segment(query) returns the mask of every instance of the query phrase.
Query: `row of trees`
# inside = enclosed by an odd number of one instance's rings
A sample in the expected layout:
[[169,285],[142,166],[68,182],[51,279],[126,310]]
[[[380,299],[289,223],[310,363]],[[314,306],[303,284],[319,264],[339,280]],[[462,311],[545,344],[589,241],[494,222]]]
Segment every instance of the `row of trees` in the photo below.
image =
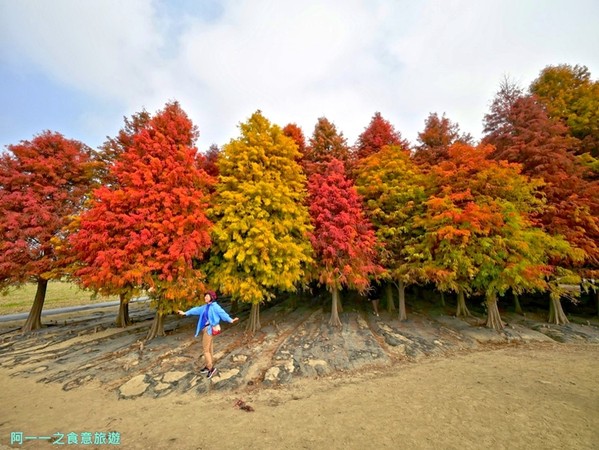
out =
[[240,135],[220,149],[213,145],[204,155],[195,148],[198,131],[176,101],[152,116],[144,111],[126,120],[124,128],[97,151],[49,131],[9,148],[0,158],[0,288],[33,280],[39,287],[24,331],[39,328],[46,286],[49,279],[68,277],[104,295],[119,295],[121,303],[117,324],[128,325],[128,300],[143,291],[149,293],[157,310],[148,338],[163,334],[163,316],[195,300],[207,284],[252,306],[249,330],[259,329],[259,305],[281,292],[317,285],[331,292],[331,325],[339,325],[340,292],[346,288],[365,293],[375,280],[397,288],[400,319],[406,319],[405,288],[412,284],[434,284],[440,292],[456,292],[458,299],[457,315],[469,315],[465,299],[474,292],[486,295],[489,328],[502,328],[496,299],[507,292],[545,291],[550,293],[552,322],[567,322],[559,300],[570,293],[566,286],[599,276],[599,118],[599,91],[585,67],[547,67],[527,92],[504,80],[485,119],[485,137],[477,144],[446,117],[430,114],[414,148],[377,112],[352,148],[330,120],[320,118],[308,143],[299,127],[292,123],[282,128],[269,122],[259,110],[240,126]]

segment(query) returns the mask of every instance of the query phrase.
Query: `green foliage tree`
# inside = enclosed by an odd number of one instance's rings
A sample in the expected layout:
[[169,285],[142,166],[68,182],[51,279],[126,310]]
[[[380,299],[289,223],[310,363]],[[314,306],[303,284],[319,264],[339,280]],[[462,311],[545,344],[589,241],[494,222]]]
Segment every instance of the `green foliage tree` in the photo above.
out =
[[591,80],[591,74],[587,67],[579,65],[572,66],[567,64],[562,64],[555,66],[548,66],[542,70],[539,76],[530,86],[530,92],[538,97],[545,107],[549,117],[563,121],[568,127],[572,135],[580,140],[580,151],[584,153],[589,152],[595,157],[599,157],[599,82]]
[[414,227],[414,220],[423,213],[424,203],[427,198],[427,178],[422,174],[406,152],[400,146],[386,146],[360,162],[356,168],[357,176],[356,185],[358,192],[363,198],[367,215],[375,228],[377,240],[383,245],[379,260],[385,270],[384,277],[393,282],[397,286],[399,297],[399,320],[407,320],[405,304],[405,286],[417,282],[421,278],[419,264],[415,264],[410,245],[422,235],[422,229]]
[[246,122],[240,125],[241,135],[224,146],[218,162],[219,174],[214,208],[212,214],[215,224],[213,231],[213,245],[209,268],[210,278],[220,291],[242,301],[253,304],[248,330],[254,332],[260,328],[259,315],[259,304],[273,297],[275,291],[293,291],[305,275],[306,266],[311,263],[311,249],[308,234],[311,228],[309,214],[304,202],[306,194],[305,184],[306,180],[297,161],[299,151],[295,142],[284,134],[280,127],[269,122],[258,110]]

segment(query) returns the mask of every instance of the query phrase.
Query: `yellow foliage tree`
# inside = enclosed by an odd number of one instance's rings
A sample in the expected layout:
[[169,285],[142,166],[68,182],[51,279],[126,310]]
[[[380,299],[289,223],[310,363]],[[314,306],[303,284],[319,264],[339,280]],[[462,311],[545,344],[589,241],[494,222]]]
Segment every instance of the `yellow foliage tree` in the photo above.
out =
[[299,153],[296,143],[284,134],[280,127],[269,122],[258,110],[247,122],[240,125],[241,136],[225,145],[218,159],[219,176],[212,218],[215,223],[213,230],[213,248],[208,270],[212,284],[226,295],[231,295],[233,299],[251,303],[253,308],[247,330],[254,332],[260,328],[259,315],[259,304],[273,298],[275,291],[293,291],[302,279],[307,265],[311,263],[311,248],[308,233],[311,229],[309,214],[304,202],[305,196],[305,177],[297,161]]

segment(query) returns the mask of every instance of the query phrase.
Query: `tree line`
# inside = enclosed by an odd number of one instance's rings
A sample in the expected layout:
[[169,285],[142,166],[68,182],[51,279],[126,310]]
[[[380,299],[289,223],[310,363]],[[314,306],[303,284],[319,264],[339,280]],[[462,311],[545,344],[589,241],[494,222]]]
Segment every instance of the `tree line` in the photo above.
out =
[[31,140],[8,146],[0,158],[0,291],[32,280],[39,287],[23,331],[38,329],[48,280],[66,278],[103,295],[119,295],[118,327],[129,325],[128,301],[146,291],[157,311],[147,339],[163,334],[163,316],[193,303],[208,286],[252,306],[248,329],[259,330],[259,305],[281,293],[318,287],[331,293],[331,325],[340,326],[341,294],[344,290],[368,291],[376,282],[398,292],[400,320],[406,319],[405,287],[426,284],[457,295],[457,316],[470,315],[466,299],[473,294],[485,295],[488,328],[503,328],[496,300],[505,293],[548,292],[551,321],[558,324],[568,322],[559,300],[577,295],[570,285],[597,290],[592,280],[599,278],[599,85],[584,66],[547,66],[526,91],[505,78],[483,120],[484,136],[479,143],[444,115],[430,114],[414,146],[378,112],[352,146],[328,118],[319,118],[309,140],[295,123],[280,127],[257,111],[239,127],[239,135],[221,148],[213,144],[205,153],[195,147],[199,131],[176,101],[152,115],[144,110],[126,119],[122,130],[96,150],[56,132],[44,131]]

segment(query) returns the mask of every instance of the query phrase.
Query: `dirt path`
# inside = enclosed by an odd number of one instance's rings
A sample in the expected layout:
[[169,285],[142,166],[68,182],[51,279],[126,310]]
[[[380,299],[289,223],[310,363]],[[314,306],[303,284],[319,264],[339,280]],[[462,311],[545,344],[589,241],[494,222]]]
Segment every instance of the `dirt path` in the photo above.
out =
[[[121,441],[120,448],[133,449],[326,448],[478,449],[482,448],[537,449],[595,449],[599,440],[599,349],[596,345],[530,344],[440,358],[435,357],[382,369],[357,372],[350,375],[332,375],[316,379],[306,378],[277,388],[243,389],[200,395],[196,392],[153,399],[118,400],[116,394],[92,383],[66,392],[57,384],[45,384],[7,376],[7,371],[0,371],[0,444],[8,445],[11,432],[22,431],[25,436],[51,436],[56,433],[119,432]],[[235,400],[242,398],[255,412],[246,412],[234,407]],[[21,448],[48,448],[48,443],[26,442]],[[72,445],[68,448],[110,448],[110,445]]]
[[[165,325],[167,336],[144,343],[153,312],[141,304],[130,308],[134,324],[124,330],[113,327],[114,314],[105,310],[57,317],[39,332],[21,336],[16,323],[1,324],[0,338],[0,449],[11,443],[11,433],[22,432],[25,443],[14,448],[48,448],[49,443],[38,438],[76,437],[79,442],[89,433],[91,445],[66,445],[70,448],[111,448],[110,444],[93,445],[95,440],[120,437],[121,449],[312,448],[506,448],[596,448],[599,441],[599,325],[594,321],[571,318],[577,323],[561,326],[546,325],[542,316],[503,314],[508,326],[501,333],[479,326],[480,318],[459,319],[440,309],[412,311],[407,322],[399,322],[396,316],[383,313],[380,318],[353,306],[344,311],[340,330],[327,326],[328,316],[319,306],[292,308],[283,302],[262,311],[262,330],[253,336],[244,335],[243,326],[227,326],[215,343],[218,374],[211,381],[199,375],[201,344],[194,336],[195,320],[168,316]],[[256,409],[246,413],[233,405],[240,398]],[[241,312],[242,323],[248,313]]]

